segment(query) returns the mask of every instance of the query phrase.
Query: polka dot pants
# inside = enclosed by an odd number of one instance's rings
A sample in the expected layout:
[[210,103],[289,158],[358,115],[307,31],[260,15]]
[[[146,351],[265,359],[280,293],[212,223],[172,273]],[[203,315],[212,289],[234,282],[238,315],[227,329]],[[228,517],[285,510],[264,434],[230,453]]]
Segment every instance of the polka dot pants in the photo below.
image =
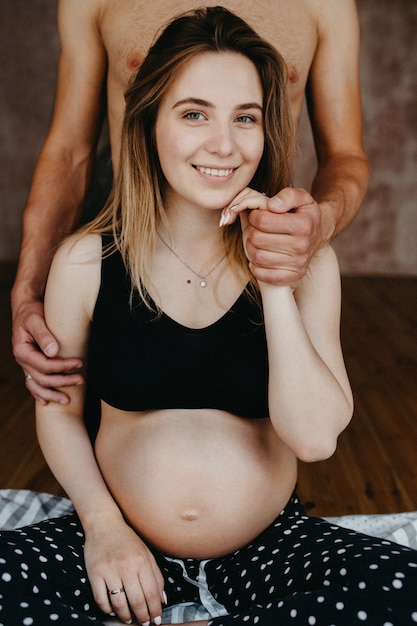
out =
[[[366,623],[370,626],[404,626],[417,624],[417,552],[407,548],[332,525],[319,518],[307,517],[295,495],[276,520],[252,543],[233,553],[204,563],[205,584],[211,597],[228,614],[209,620],[213,626],[249,625],[276,626],[286,625],[349,626]],[[83,561],[83,534],[77,516],[71,515],[18,530],[0,533],[0,626],[45,626],[56,623],[62,626],[101,623],[104,617],[94,604]],[[200,601],[197,582],[202,570],[202,562],[186,558],[180,563],[156,552],[155,557],[165,578],[165,589],[170,604]]]

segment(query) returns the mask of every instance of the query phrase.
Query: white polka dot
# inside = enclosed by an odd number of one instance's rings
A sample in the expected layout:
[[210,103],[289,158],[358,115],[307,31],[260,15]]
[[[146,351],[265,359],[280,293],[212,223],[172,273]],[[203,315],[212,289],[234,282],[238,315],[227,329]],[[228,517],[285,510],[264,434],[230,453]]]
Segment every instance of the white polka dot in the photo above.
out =
[[413,614],[411,616],[412,620],[417,623],[417,612],[413,612]]
[[367,619],[367,613],[364,611],[359,611],[357,615],[359,620],[364,621],[368,620]]
[[342,568],[340,571],[340,575],[342,576],[346,576],[347,572],[346,568]]
[[58,614],[51,614],[49,617],[50,621],[58,621],[59,617]]
[[297,611],[296,609],[292,609],[290,612],[290,617],[293,618],[297,617]]
[[31,626],[34,622],[33,618],[29,617],[25,618],[24,618],[22,623],[23,625],[24,626]]
[[308,620],[308,624],[311,626],[314,626],[316,623],[316,618],[313,616],[309,616]]
[[2,580],[5,582],[10,582],[12,578],[10,574],[11,573],[5,572],[2,576]]
[[403,587],[403,583],[399,580],[397,579],[393,581],[392,586],[396,589],[401,589]]
[[317,602],[319,603],[323,603],[325,600],[326,599],[322,596],[318,596],[317,598]]
[[343,610],[344,608],[344,603],[342,602],[337,602],[336,605],[336,609],[339,610]]

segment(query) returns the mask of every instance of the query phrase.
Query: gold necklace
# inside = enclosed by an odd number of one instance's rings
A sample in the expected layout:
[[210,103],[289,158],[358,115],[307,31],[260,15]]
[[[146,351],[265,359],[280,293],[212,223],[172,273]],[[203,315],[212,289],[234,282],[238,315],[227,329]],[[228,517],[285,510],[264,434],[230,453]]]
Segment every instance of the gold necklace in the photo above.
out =
[[[206,279],[213,273],[226,257],[227,253],[224,254],[215,265],[211,268],[209,272],[204,275],[201,275],[194,270],[184,261],[179,256],[167,242],[165,242],[161,235],[157,233],[160,240],[171,253],[190,271],[200,280],[199,284],[202,288],[206,287],[207,283]],[[192,283],[188,278],[187,283]]]

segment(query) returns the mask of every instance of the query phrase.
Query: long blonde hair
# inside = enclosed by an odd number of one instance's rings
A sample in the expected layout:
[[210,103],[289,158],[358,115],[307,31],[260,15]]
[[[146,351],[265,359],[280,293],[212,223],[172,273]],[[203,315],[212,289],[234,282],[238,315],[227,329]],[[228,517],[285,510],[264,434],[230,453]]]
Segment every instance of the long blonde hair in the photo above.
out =
[[[167,224],[164,208],[165,179],[160,166],[155,140],[155,124],[160,103],[186,65],[195,55],[207,52],[236,52],[250,59],[257,69],[263,89],[263,107],[265,140],[263,155],[250,186],[270,196],[282,188],[291,184],[294,159],[294,135],[287,93],[287,74],[285,62],[277,51],[259,36],[241,19],[222,7],[208,7],[187,12],[172,20],[159,36],[145,58],[125,95],[126,106],[121,135],[120,169],[109,198],[102,212],[86,229],[90,232],[113,232],[114,246],[120,250],[134,287],[146,303],[149,283],[149,265],[156,242],[158,225],[162,222]],[[224,244],[231,264],[244,270],[249,282],[254,282],[243,249],[240,225],[239,221],[223,230]]]

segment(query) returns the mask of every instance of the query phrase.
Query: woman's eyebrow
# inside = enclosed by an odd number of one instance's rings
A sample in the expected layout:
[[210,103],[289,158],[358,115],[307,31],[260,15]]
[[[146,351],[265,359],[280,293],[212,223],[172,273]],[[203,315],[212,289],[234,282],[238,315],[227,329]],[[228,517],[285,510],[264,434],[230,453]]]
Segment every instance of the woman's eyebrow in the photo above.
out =
[[[186,104],[191,104],[196,106],[200,106],[210,108],[214,108],[215,106],[214,104],[208,101],[199,98],[190,97],[179,100],[173,106],[173,108]],[[239,110],[258,109],[263,112],[263,107],[257,102],[249,102],[247,103],[240,104],[235,107],[235,110]]]
[[207,107],[214,108],[214,104],[213,104],[208,101],[202,99],[191,97],[187,97],[189,98],[185,98],[178,101],[174,104],[173,108],[186,104],[194,104],[192,105]]

